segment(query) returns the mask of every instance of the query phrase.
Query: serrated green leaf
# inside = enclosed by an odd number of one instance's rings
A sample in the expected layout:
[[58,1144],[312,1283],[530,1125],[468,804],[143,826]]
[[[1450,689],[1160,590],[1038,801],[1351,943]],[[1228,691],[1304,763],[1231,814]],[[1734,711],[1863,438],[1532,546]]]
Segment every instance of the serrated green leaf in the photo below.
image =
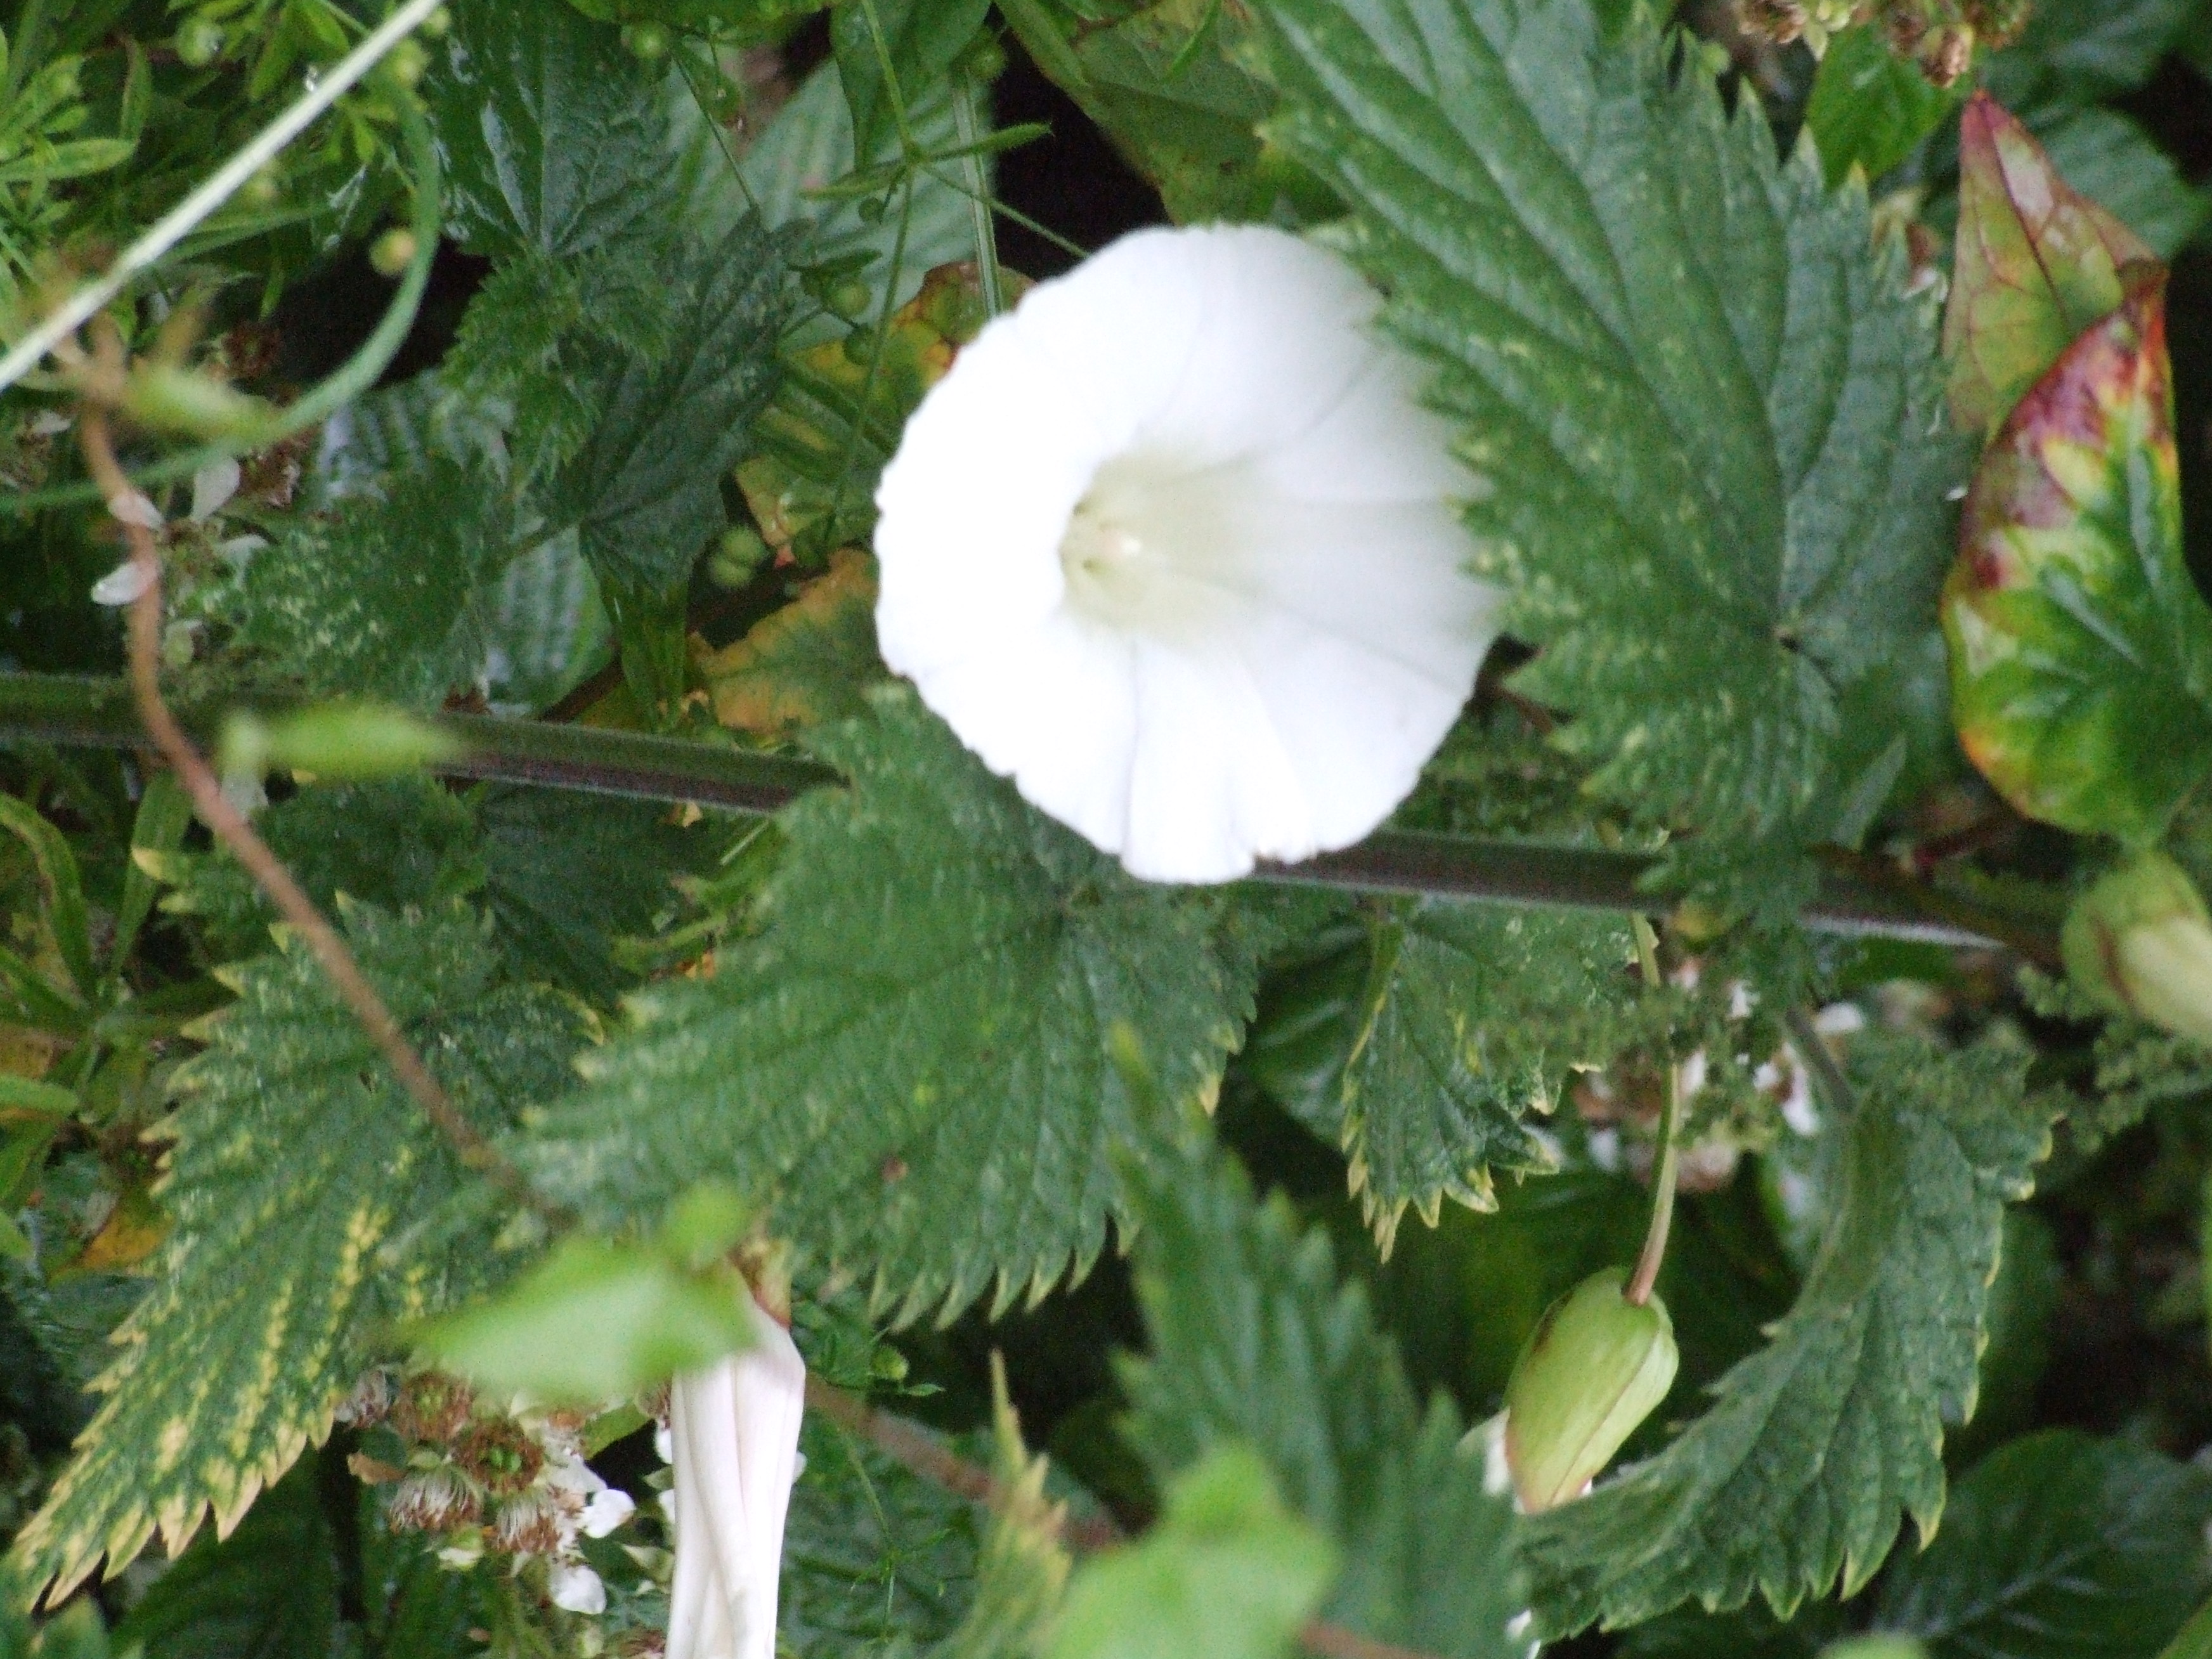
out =
[[2132,91],[2147,82],[2198,9],[2197,0],[2037,0],[2017,42],[1990,60],[1984,81],[1990,91],[2005,105],[2020,110],[2072,108]]
[[1461,424],[1482,567],[1511,589],[1513,631],[1544,647],[1516,684],[1577,716],[1560,740],[1596,763],[1595,787],[1648,812],[1694,820],[1740,857],[1746,838],[1788,849],[1846,829],[1900,757],[1857,757],[1839,711],[1931,635],[1963,451],[1945,432],[1929,309],[1905,294],[1897,252],[1874,245],[1863,195],[1826,193],[1809,148],[1783,164],[1754,99],[1729,112],[1697,53],[1675,54],[1646,20],[1604,52],[1586,0],[1410,0],[1386,8],[1341,0],[1287,0],[1263,9],[1286,108],[1276,125],[1288,148],[1358,205],[1348,246],[1391,295],[1385,325],[1440,371],[1432,395]]
[[1031,1659],[1063,1598],[1072,1563],[1061,1540],[1066,1507],[1047,1498],[1048,1460],[1029,1455],[1006,1392],[1003,1364],[994,1359],[993,1516],[978,1563],[975,1598],[961,1626],[938,1648],[934,1659]]
[[118,1650],[141,1644],[146,1659],[328,1659],[338,1635],[340,1607],[335,1538],[319,1506],[318,1459],[309,1455],[260,1496],[234,1533],[222,1540],[204,1535],[161,1577],[112,1634]]
[[2014,1441],[1978,1464],[1957,1485],[1939,1534],[1923,1553],[1901,1559],[1882,1583],[1876,1625],[1924,1641],[1934,1659],[2087,1659],[2094,1655],[2156,1652],[2177,1633],[2212,1584],[2204,1529],[2212,1518],[2212,1474],[2130,1443],[2058,1430]]
[[1211,1094],[1249,1007],[1249,969],[1212,938],[1222,905],[1216,896],[1146,887],[1023,804],[902,687],[875,693],[871,717],[818,735],[817,752],[853,778],[853,787],[806,796],[783,815],[788,855],[757,903],[758,937],[720,954],[706,981],[657,987],[636,998],[633,1034],[589,1064],[587,1091],[550,1114],[528,1157],[549,1181],[596,1213],[639,1214],[697,1179],[726,1179],[750,1200],[775,1203],[775,1223],[822,1263],[857,1273],[904,1318],[963,1307],[989,1289],[1001,1308],[1094,1260],[1119,1209],[1110,1156],[1145,1138],[1109,1054],[1108,1033],[1124,1021],[1139,1034],[1161,1085],[1176,1100]]
[[1340,1139],[1351,1160],[1351,1181],[1385,1251],[1408,1204],[1432,1225],[1443,1197],[1480,1209],[1495,1208],[1494,1176],[1549,1173],[1557,1161],[1527,1121],[1552,1111],[1567,1066],[1608,1056],[1579,1049],[1547,1049],[1547,1040],[1577,1042],[1576,1025],[1633,1004],[1633,945],[1623,919],[1424,902],[1374,926],[1364,1024],[1343,1076]]
[[726,522],[720,490],[723,477],[748,447],[750,427],[774,390],[777,372],[776,349],[787,319],[784,264],[776,243],[756,220],[746,220],[716,245],[691,246],[683,260],[681,282],[690,299],[676,316],[672,351],[659,362],[633,356],[623,364],[599,393],[599,416],[589,436],[554,486],[556,518],[577,527],[582,554],[605,582],[657,591],[683,580],[703,545]]
[[486,470],[434,458],[424,470],[386,479],[381,494],[351,496],[331,517],[296,520],[283,539],[257,553],[234,591],[222,600],[255,673],[315,695],[367,695],[414,707],[435,708],[483,676],[489,654],[485,605],[520,544],[504,479]]
[[1279,1659],[1326,1593],[1336,1566],[1335,1550],[1309,1524],[1285,1510],[1266,1462],[1249,1447],[1223,1442],[1170,1481],[1160,1523],[1138,1542],[1084,1563],[1071,1583],[1046,1650],[1048,1659],[1174,1659],[1200,1653],[1217,1659]]
[[2012,410],[1985,454],[1969,497],[1958,563],[1945,592],[1943,617],[1951,650],[1954,711],[1963,747],[1986,778],[2021,812],[2081,834],[2107,833],[2136,846],[2154,842],[2212,764],[2212,617],[2185,564],[2162,271],[2137,266],[2122,307],[2081,337]]
[[1760,1594],[1784,1616],[1838,1584],[1853,1594],[1883,1562],[1908,1512],[1927,1538],[1944,1511],[1943,1425],[1972,1414],[1987,1287],[1995,1273],[2004,1202],[2024,1195],[2049,1143],[2047,1120],[2021,1099],[2024,1057],[1989,1047],[1945,1056],[1916,1042],[1862,1042],[1853,1051],[1859,1098],[1841,1151],[1844,1195],[1795,1307],[1772,1329],[1769,1347],[1737,1364],[1715,1386],[1716,1403],[1658,1456],[1630,1469],[1587,1498],[1530,1521],[1525,1543],[1540,1624],[1555,1632],[1634,1624],[1692,1600],[1726,1611]]
[[1248,1443],[1267,1462],[1287,1503],[1337,1544],[1345,1565],[1323,1615],[1364,1635],[1446,1659],[1525,1659],[1523,1581],[1511,1557],[1512,1508],[1486,1487],[1483,1450],[1464,1447],[1458,1413],[1442,1398],[1420,1413],[1392,1345],[1376,1330],[1363,1291],[1340,1283],[1326,1234],[1303,1231],[1280,1196],[1256,1205],[1243,1172],[1218,1155],[1208,1160],[1163,1159],[1156,1174],[1131,1169],[1139,1220],[1135,1276],[1150,1346],[1145,1360],[1125,1366],[1123,1383],[1135,1411],[1127,1435],[1163,1475],[1191,1466],[1214,1445]]
[[[122,1352],[100,1384],[107,1395],[69,1467],[15,1546],[26,1577],[67,1590],[106,1559],[111,1571],[126,1565],[158,1529],[174,1553],[188,1542],[211,1507],[221,1534],[234,1527],[258,1492],[330,1430],[332,1412],[391,1322],[422,1316],[484,1279],[483,1238],[392,1241],[463,1186],[458,1160],[387,1073],[372,1042],[336,999],[303,945],[289,939],[283,949],[239,969],[240,1000],[215,1023],[209,1046],[177,1079],[185,1101],[171,1121],[176,1143],[159,1196],[174,1224],[158,1282],[126,1325]],[[344,918],[355,955],[457,1105],[488,1133],[562,1088],[579,1033],[574,1012],[550,994],[497,985],[482,924],[463,906],[416,921],[352,905]]]
[[647,64],[622,47],[619,29],[586,19],[562,0],[503,0],[501,4],[459,9],[444,53],[422,88],[440,145],[446,178],[447,234],[477,254],[574,257],[623,236],[665,204],[664,155],[670,143],[660,98],[666,67]]

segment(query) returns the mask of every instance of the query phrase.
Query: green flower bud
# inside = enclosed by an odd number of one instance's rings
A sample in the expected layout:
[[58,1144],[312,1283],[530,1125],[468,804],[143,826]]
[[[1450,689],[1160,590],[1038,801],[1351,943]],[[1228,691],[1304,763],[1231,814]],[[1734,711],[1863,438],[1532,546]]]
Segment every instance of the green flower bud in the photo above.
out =
[[1638,1307],[1622,1296],[1626,1274],[1617,1267],[1597,1273],[1550,1306],[1516,1361],[1506,1393],[1504,1450],[1522,1509],[1534,1514],[1573,1499],[1607,1466],[1621,1445],[1666,1395],[1676,1374],[1678,1354],[1668,1312],[1656,1297]]
[[2190,878],[2166,854],[2142,852],[2103,876],[2076,902],[2064,925],[2062,943],[2068,974],[2077,988],[2112,1011],[2129,1013],[2199,1043],[2212,1047],[2212,915]]
[[398,277],[411,263],[418,249],[417,238],[405,228],[394,228],[386,231],[372,244],[368,256],[373,270],[387,279]]
[[656,62],[668,55],[672,44],[669,30],[659,22],[641,21],[629,25],[622,32],[622,43],[633,56],[643,62]]
[[224,41],[224,33],[219,23],[208,17],[194,17],[184,24],[176,35],[174,46],[179,60],[189,68],[203,68],[212,63],[221,52]]

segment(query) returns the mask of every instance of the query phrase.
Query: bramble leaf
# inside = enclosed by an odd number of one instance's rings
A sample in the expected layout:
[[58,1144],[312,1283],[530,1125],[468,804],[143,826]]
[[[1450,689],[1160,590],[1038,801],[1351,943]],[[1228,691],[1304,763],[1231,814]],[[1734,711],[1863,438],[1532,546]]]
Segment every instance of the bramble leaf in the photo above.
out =
[[1596,763],[1594,787],[1644,811],[1698,823],[1715,861],[1857,833],[1910,756],[1888,679],[1931,640],[1962,447],[1946,434],[1927,304],[1906,295],[1897,252],[1875,246],[1863,194],[1826,192],[1809,148],[1783,163],[1753,98],[1729,112],[1697,53],[1677,53],[1646,20],[1604,48],[1587,0],[1286,0],[1262,9],[1285,108],[1277,127],[1286,146],[1357,204],[1348,246],[1390,295],[1385,325],[1437,369],[1433,399],[1461,424],[1480,567],[1512,592],[1511,631],[1544,647],[1515,684],[1576,715],[1559,741]]
[[2027,129],[1985,94],[1976,94],[1962,115],[1960,205],[1952,291],[1945,321],[1944,349],[1953,361],[1950,396],[1958,422],[1969,431],[1993,430],[2081,333],[2118,307],[2123,299],[2122,267],[2151,257],[2149,249],[2104,208],[2071,190]]
[[1216,939],[1219,898],[1146,886],[1019,801],[901,687],[875,692],[870,717],[817,735],[817,751],[854,779],[850,789],[816,791],[783,815],[787,857],[757,902],[758,935],[718,955],[710,978],[659,985],[636,998],[632,1033],[588,1063],[586,1093],[550,1112],[523,1154],[551,1184],[597,1215],[644,1215],[696,1180],[718,1177],[775,1209],[775,1224],[823,1267],[854,1272],[903,1319],[964,1307],[988,1289],[1000,1309],[1091,1264],[1120,1207],[1110,1158],[1146,1139],[1107,1051],[1114,1026],[1130,1025],[1172,1098],[1209,1095],[1249,1012],[1250,965]]
[[1853,27],[1832,39],[1815,77],[1805,121],[1817,141],[1826,178],[1832,187],[1843,185],[1855,166],[1870,180],[1878,179],[1906,159],[1957,105],[1953,90],[1933,85],[1915,61],[1892,50],[1878,27]]
[[2048,1148],[2047,1118],[2021,1100],[2024,1057],[1990,1048],[1942,1056],[1914,1042],[1874,1048],[1863,1038],[1854,1052],[1859,1097],[1841,1150],[1844,1196],[1794,1308],[1772,1328],[1769,1346],[1737,1364],[1715,1386],[1716,1403],[1664,1450],[1579,1500],[1529,1521],[1525,1546],[1540,1623],[1555,1632],[1639,1623],[1693,1599],[1723,1612],[1761,1594],[1782,1617],[1838,1585],[1854,1594],[1883,1562],[1908,1512],[1926,1540],[1944,1511],[1943,1426],[1972,1414],[1988,1286],[1996,1270],[2004,1203],[2027,1194],[2031,1170]]
[[2076,340],[2011,413],[1984,456],[1968,500],[1959,561],[1945,592],[1943,616],[1951,648],[1954,714],[1966,754],[2021,812],[2078,833],[2110,833],[2137,845],[2157,840],[2184,798],[2212,767],[2212,618],[2184,562],[2162,272],[2137,267],[2124,304]]
[[1122,1380],[1135,1411],[1127,1435],[1163,1477],[1190,1466],[1220,1444],[1249,1443],[1271,1468],[1285,1501],[1335,1543],[1345,1564],[1323,1615],[1364,1635],[1447,1659],[1525,1659],[1523,1583],[1510,1552],[1514,1518],[1507,1498],[1486,1488],[1483,1452],[1462,1447],[1463,1424],[1446,1400],[1419,1411],[1394,1346],[1376,1328],[1362,1289],[1339,1281],[1327,1235],[1303,1230],[1281,1196],[1256,1204],[1243,1170],[1220,1155],[1159,1159],[1152,1170],[1129,1166],[1139,1221],[1135,1276],[1150,1346],[1146,1358],[1126,1364]]
[[[15,1546],[26,1578],[67,1591],[106,1559],[118,1572],[159,1530],[173,1553],[185,1547],[210,1508],[227,1534],[261,1490],[330,1430],[331,1413],[391,1322],[419,1316],[483,1278],[485,1241],[475,1237],[386,1249],[393,1238],[461,1188],[459,1161],[388,1073],[372,1042],[331,992],[306,947],[289,937],[282,950],[237,969],[240,1001],[215,1018],[208,1048],[178,1078],[185,1102],[172,1121],[176,1145],[160,1195],[175,1225],[155,1286],[124,1328],[122,1352],[98,1386],[107,1394],[70,1466]],[[575,1013],[556,997],[497,983],[480,922],[462,906],[417,921],[354,905],[344,918],[356,957],[459,1107],[489,1131],[566,1086],[568,1060],[580,1036]]]

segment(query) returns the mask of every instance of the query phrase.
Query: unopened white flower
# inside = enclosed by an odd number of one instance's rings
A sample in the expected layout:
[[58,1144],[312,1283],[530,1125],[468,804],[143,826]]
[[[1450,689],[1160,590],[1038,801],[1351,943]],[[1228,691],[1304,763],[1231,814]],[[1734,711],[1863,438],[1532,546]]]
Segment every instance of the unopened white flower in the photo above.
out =
[[604,1582],[593,1569],[580,1563],[556,1561],[549,1570],[549,1586],[553,1604],[569,1612],[595,1617],[605,1613],[606,1595]]
[[670,1413],[673,1455],[675,1549],[667,1659],[773,1659],[783,1532],[797,1462],[805,1389],[805,1365],[787,1330],[749,1299],[755,1337],[751,1347],[704,1370],[678,1376],[672,1385]]
[[243,471],[236,459],[225,456],[206,465],[193,474],[192,501],[189,517],[195,521],[205,521],[228,504],[239,490]]
[[1138,232],[1030,294],[967,347],[910,421],[880,486],[878,636],[884,656],[978,755],[1035,803],[1149,879],[1215,882],[1246,874],[1258,858],[1295,860],[1359,840],[1401,801],[1465,702],[1492,637],[1498,595],[1465,573],[1471,548],[1449,502],[1481,487],[1450,459],[1446,430],[1413,399],[1408,368],[1373,335],[1376,295],[1335,257],[1280,230],[1220,227]]

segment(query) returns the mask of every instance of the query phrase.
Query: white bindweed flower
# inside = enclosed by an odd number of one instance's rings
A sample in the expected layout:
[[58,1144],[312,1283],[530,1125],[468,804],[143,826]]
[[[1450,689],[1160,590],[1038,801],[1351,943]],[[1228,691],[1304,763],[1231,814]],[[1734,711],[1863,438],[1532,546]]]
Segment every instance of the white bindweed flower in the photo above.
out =
[[1295,860],[1359,840],[1402,799],[1463,705],[1495,629],[1496,593],[1465,573],[1471,548],[1449,502],[1481,487],[1450,459],[1445,429],[1413,400],[1407,368],[1370,332],[1376,297],[1345,264],[1285,232],[1245,227],[1140,231],[1033,291],[967,347],[911,420],[880,486],[878,636],[884,659],[994,771],[1012,776],[1024,797],[1150,879],[1197,882],[1236,878],[1262,858]]
[[775,1659],[778,1590],[784,1527],[797,1464],[805,1375],[803,1361],[786,1329],[753,1302],[754,1346],[705,1370],[678,1376],[671,1389],[675,1546],[667,1659]]

